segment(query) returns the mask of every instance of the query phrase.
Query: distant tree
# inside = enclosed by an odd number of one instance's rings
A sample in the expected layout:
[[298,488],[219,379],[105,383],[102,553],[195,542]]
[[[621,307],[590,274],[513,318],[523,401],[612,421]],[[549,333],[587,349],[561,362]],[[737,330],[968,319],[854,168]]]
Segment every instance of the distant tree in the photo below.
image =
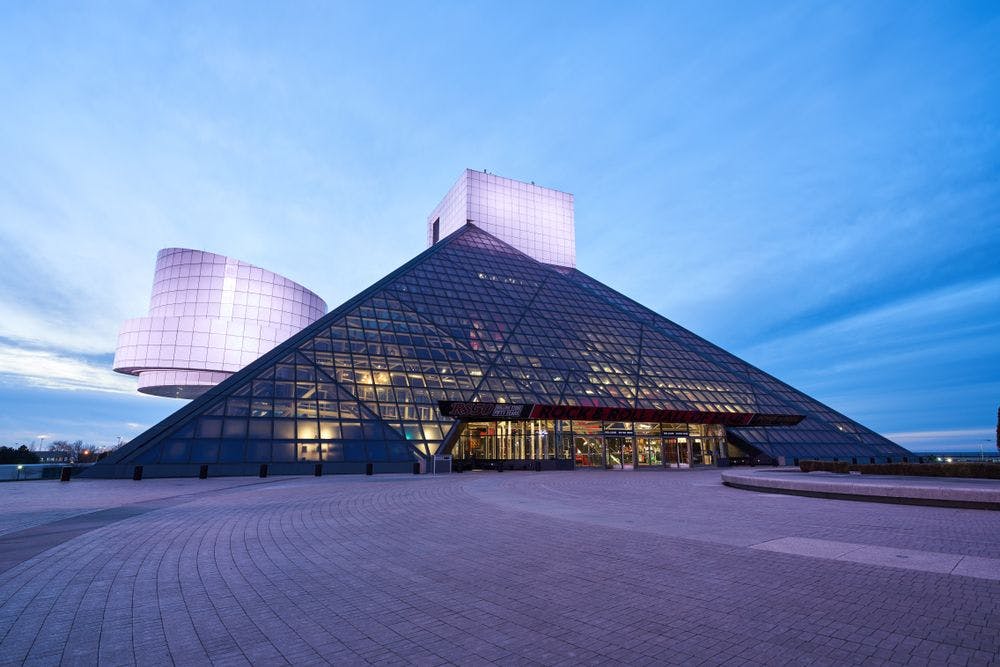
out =
[[4,446],[0,448],[0,464],[30,464],[39,463],[40,459],[35,453],[30,451],[24,444],[16,449]]
[[66,453],[69,457],[71,463],[83,463],[92,462],[97,459],[97,454],[94,448],[87,445],[81,440],[77,440],[73,442],[69,442],[65,440],[59,440],[52,442],[49,449],[52,451]]

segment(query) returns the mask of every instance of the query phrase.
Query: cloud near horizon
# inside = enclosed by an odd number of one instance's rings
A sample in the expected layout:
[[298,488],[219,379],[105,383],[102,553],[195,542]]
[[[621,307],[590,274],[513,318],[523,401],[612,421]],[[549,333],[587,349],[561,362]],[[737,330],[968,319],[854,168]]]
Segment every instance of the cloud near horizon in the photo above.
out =
[[69,356],[63,353],[40,349],[30,349],[23,346],[0,342],[0,382],[15,384],[23,383],[33,387],[57,391],[87,392],[104,392],[130,395],[137,394],[135,378],[112,372],[110,363],[95,362]]

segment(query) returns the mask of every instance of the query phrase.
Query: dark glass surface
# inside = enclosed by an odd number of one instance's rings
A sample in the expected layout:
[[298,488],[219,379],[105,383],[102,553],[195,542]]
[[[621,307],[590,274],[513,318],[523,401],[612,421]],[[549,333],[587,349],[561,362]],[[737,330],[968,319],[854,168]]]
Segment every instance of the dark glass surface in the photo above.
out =
[[807,415],[798,426],[728,429],[734,442],[774,457],[901,456],[905,451],[878,435],[578,271],[543,265],[469,224],[134,440],[123,456],[141,456],[148,462],[247,461],[409,461],[419,454],[434,453],[452,423],[438,411],[438,400],[683,410],[714,413],[727,412]]

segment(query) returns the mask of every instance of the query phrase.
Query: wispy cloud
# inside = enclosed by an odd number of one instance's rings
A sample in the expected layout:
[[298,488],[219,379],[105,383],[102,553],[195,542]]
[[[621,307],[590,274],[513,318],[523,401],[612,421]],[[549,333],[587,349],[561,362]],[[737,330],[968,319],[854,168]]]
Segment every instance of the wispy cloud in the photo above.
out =
[[944,430],[910,431],[885,434],[888,438],[913,451],[920,452],[936,451],[941,452],[976,452],[991,453],[995,452],[995,431],[990,429],[946,429]]
[[24,383],[39,388],[64,391],[85,391],[136,394],[136,380],[113,372],[108,365],[102,365],[86,360],[42,349],[31,349],[0,343],[0,377],[3,381]]
[[891,433],[885,435],[898,442],[913,442],[922,440],[948,438],[982,438],[989,439],[989,436],[995,436],[994,432],[988,429],[956,429],[952,430],[940,430],[914,431]]

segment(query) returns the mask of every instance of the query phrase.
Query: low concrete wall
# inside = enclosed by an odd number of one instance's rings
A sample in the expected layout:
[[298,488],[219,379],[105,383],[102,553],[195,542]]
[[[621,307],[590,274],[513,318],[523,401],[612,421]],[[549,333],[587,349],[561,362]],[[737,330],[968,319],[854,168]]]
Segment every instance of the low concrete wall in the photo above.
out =
[[762,492],[875,502],[1000,510],[1000,480],[964,480],[952,478],[925,478],[858,475],[826,473],[807,473],[784,471],[728,471],[721,474],[723,484],[731,487]]

